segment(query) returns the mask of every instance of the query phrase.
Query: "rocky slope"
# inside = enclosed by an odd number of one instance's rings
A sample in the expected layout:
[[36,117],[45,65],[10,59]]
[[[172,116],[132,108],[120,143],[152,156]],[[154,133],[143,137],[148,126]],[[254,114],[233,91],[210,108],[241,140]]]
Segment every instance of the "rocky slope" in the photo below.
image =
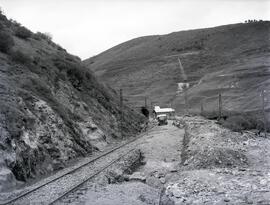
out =
[[217,97],[220,92],[223,96],[223,104],[226,109],[231,111],[250,110],[257,110],[261,104],[260,100],[258,99],[260,90],[269,88],[269,81],[270,51],[269,47],[270,21],[251,22],[250,23],[229,25],[212,28],[176,32],[166,35],[147,36],[131,40],[122,44],[116,46],[100,54],[84,61],[84,63],[98,75],[102,79],[107,81],[116,88],[122,87],[127,97],[132,105],[137,106],[143,104],[145,95],[153,102],[162,106],[168,105],[172,103],[179,113],[184,109],[184,94],[176,95],[177,83],[183,81],[183,77],[180,71],[177,58],[180,57],[191,87],[188,94],[189,104],[193,111],[199,111],[201,102],[204,101],[206,111],[216,109],[217,105]]
[[[64,166],[68,160],[87,155],[96,150],[102,149],[107,143],[120,138],[119,125],[120,114],[119,97],[115,91],[104,84],[98,82],[95,76],[86,68],[82,64],[80,59],[67,53],[64,49],[52,42],[50,36],[40,33],[33,33],[16,22],[8,20],[4,15],[0,13],[0,191],[6,191],[11,187],[17,184],[17,180],[26,180],[58,169]],[[125,137],[133,136],[139,131],[144,118],[124,105],[123,112],[123,132]]]
[[245,131],[241,133],[231,131],[222,127],[215,122],[199,117],[185,117],[177,119],[186,125],[182,151],[181,156],[181,164],[180,169],[170,180],[167,184],[162,198],[163,204],[167,204],[168,198],[176,204],[270,204],[269,169],[270,162],[269,159],[270,155],[269,148],[269,137],[264,137],[257,135],[253,132],[249,131]]

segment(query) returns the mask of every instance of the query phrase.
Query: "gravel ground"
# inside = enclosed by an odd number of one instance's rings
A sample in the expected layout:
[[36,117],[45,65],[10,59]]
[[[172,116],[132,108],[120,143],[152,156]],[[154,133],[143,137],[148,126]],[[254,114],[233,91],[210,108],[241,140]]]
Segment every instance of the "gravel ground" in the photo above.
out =
[[[56,204],[81,204],[116,205],[162,204],[167,205],[178,204],[270,204],[270,135],[266,138],[260,137],[251,132],[237,133],[221,127],[214,122],[197,117],[190,117],[181,120],[187,124],[186,135],[183,126],[178,127],[173,126],[171,122],[165,126],[156,126],[143,137],[126,147],[121,151],[114,153],[110,158],[130,149],[140,150],[143,155],[143,160],[141,166],[134,166],[135,161],[137,163],[139,158],[134,154],[125,158],[86,183],[73,193],[69,195]],[[88,174],[100,166],[97,164],[85,171]],[[118,180],[107,180],[112,176],[117,176]],[[61,186],[65,187],[67,182],[63,182]],[[106,158],[102,163],[106,162]]]
[[[170,124],[167,126],[155,127],[141,143],[137,145],[144,155],[145,164],[130,175],[128,181],[115,184],[98,183],[93,181],[94,186],[85,187],[85,191],[81,197],[76,194],[78,204],[106,204],[104,205],[124,204],[207,204],[270,204],[270,138],[264,138],[255,136],[253,132],[235,133],[221,127],[213,121],[209,121],[202,118],[194,117],[184,119],[189,125],[187,132],[189,136],[187,141],[184,136],[184,128],[179,129]],[[160,193],[162,193],[160,203],[159,201]],[[102,177],[98,178],[102,181]]]
[[201,118],[186,118],[185,120],[188,125],[187,134],[188,136],[183,150],[185,158],[181,171],[175,174],[166,186],[165,196],[169,197],[175,204],[270,204],[270,136],[264,138],[257,136],[252,132],[236,133],[223,128],[211,121],[205,120]]
[[125,176],[127,181],[109,184],[105,173],[101,173],[99,176],[85,184],[82,188],[57,204],[86,204],[109,205],[124,205],[128,204],[132,205],[151,204],[158,204],[161,190],[166,183],[176,171],[180,169],[181,155],[181,149],[184,131],[174,126],[169,121],[169,125],[163,126],[156,126],[144,137],[137,141],[136,146],[143,154],[144,158],[144,165],[135,170],[132,174]]
[[[90,161],[101,154],[101,152],[94,152],[91,156],[82,158],[79,158],[75,160],[70,162],[69,166],[66,167],[66,168],[53,173],[51,175],[43,177],[42,179],[30,181],[28,183],[22,184],[22,186],[15,189],[11,191],[10,190],[7,192],[2,192],[0,193],[0,197],[1,201],[6,201],[20,194],[22,194],[39,186],[56,178],[72,170],[77,167]],[[109,145],[102,151],[105,152],[118,145],[115,143],[113,143]],[[125,141],[122,142],[125,143]]]
[[[79,182],[82,181],[90,175],[94,174],[94,173],[120,156],[124,154],[133,149],[136,145],[137,141],[135,141],[117,150],[106,156],[102,157],[96,161],[86,166],[81,169],[58,180],[45,186],[15,202],[14,204],[47,204],[58,196],[62,193],[69,189]],[[39,181],[31,186],[12,192],[13,193],[2,195],[6,198],[4,200],[1,197],[1,201],[5,201],[6,199],[9,199],[19,193],[24,193],[28,190],[30,190],[55,178],[60,175],[67,172],[75,167],[85,163],[85,162],[90,161],[94,157],[90,157],[82,160],[73,166],[63,170],[52,176]]]

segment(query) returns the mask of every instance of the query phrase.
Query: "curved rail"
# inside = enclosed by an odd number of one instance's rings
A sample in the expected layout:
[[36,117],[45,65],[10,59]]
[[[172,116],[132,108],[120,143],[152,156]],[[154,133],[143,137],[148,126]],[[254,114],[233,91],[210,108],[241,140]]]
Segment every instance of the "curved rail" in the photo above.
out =
[[47,205],[51,205],[55,203],[60,200],[66,196],[70,193],[74,191],[79,187],[92,178],[93,178],[106,169],[118,161],[123,157],[129,153],[135,150],[133,149],[130,150],[116,159],[111,162],[103,167],[99,170],[86,178],[86,179],[79,183],[75,185],[70,189],[65,192],[59,196]]
[[[105,156],[129,144],[139,139],[149,132],[149,130],[148,130],[145,132],[140,134],[138,137],[109,150],[104,153],[103,153],[87,162],[59,176],[34,188],[19,195],[9,200],[2,202],[0,202],[0,205],[6,205],[11,204],[15,202],[32,193],[37,190],[66,176],[73,173],[82,168],[88,165]],[[95,176],[99,173],[103,171],[114,163],[119,160],[124,156],[122,154],[120,157],[115,160],[111,162],[101,169],[101,171],[98,171],[90,176],[89,179],[88,179],[72,188],[73,189],[68,192],[69,193],[74,190],[86,181]],[[62,198],[67,194],[66,192],[64,195],[59,198]],[[60,199],[58,199],[54,201],[58,201]],[[50,204],[54,203],[53,201],[52,203],[48,203]],[[131,151],[130,149],[129,153]]]

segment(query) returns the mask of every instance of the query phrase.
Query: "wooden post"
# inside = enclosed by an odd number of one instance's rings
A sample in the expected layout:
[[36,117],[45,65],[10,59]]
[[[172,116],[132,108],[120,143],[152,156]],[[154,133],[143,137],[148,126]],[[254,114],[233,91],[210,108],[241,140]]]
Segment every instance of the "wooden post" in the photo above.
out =
[[145,97],[145,108],[147,108],[147,97]]
[[154,117],[153,108],[153,104],[154,104],[152,100],[150,103],[149,113],[150,111],[150,115],[153,119]]
[[203,106],[203,100],[201,100],[201,116],[203,116],[204,110],[204,106],[203,108],[204,104]]
[[185,104],[186,114],[190,113],[189,112],[189,111],[188,108],[189,110],[188,102],[187,89],[187,87],[184,91]]
[[265,100],[264,89],[261,93],[262,99],[262,110],[263,114],[264,126],[264,134],[266,138],[267,126],[267,122],[265,110]]
[[123,138],[123,98],[122,89],[120,89],[120,133],[122,140]]
[[222,116],[222,98],[221,94],[219,94],[218,107],[219,110],[218,115],[218,120],[220,120]]

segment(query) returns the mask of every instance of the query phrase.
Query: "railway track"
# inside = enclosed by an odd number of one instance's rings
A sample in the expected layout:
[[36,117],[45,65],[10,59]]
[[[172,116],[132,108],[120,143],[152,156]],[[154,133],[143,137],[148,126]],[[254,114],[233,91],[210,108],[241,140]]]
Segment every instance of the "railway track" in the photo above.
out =
[[[116,162],[120,160],[124,156],[130,152],[134,150],[132,144],[141,138],[149,132],[149,130],[135,138],[108,151],[70,170],[52,179],[33,188],[10,199],[0,203],[0,205],[17,204],[21,205],[26,204],[53,204],[69,194],[75,190],[87,181],[92,178],[93,178]],[[119,149],[121,151],[119,154]]]

